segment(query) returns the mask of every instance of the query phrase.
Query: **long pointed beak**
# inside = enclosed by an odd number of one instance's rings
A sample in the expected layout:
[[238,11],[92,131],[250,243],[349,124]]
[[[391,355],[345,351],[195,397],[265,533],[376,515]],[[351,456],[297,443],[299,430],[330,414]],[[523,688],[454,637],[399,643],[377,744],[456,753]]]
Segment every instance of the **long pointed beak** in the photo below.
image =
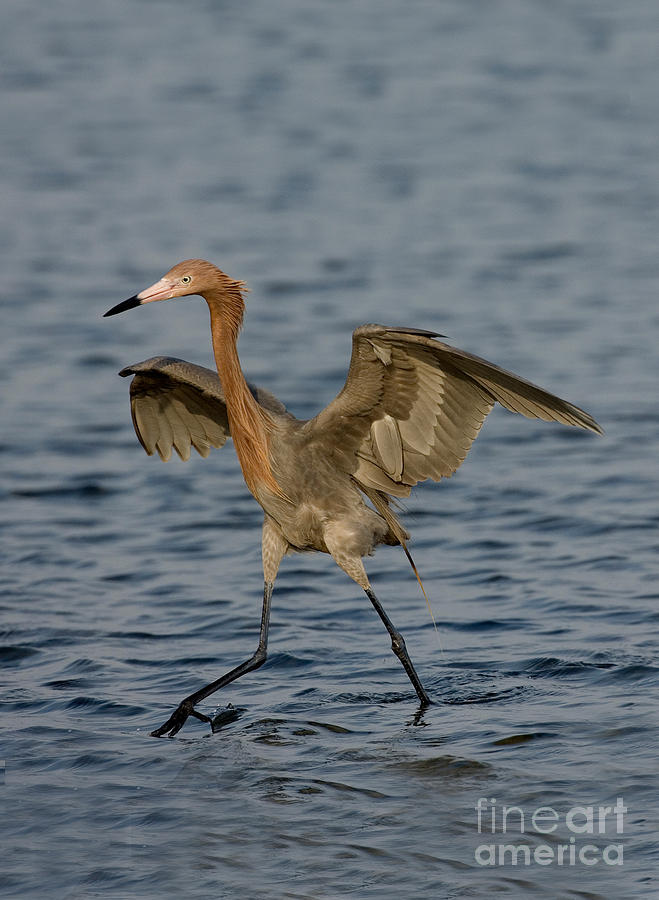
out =
[[141,305],[142,301],[135,295],[118,304],[103,314],[103,317],[107,317],[118,314]]
[[105,313],[103,317],[106,317],[118,314],[146,303],[167,299],[171,297],[172,285],[162,279],[153,285],[136,295],[118,304]]

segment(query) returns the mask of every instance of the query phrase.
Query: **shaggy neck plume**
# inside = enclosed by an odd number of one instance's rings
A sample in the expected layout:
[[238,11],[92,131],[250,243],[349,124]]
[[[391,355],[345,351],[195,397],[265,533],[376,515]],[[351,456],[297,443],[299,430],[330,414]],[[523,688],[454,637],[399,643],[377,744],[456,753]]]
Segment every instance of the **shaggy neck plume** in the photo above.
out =
[[284,495],[272,472],[269,456],[269,438],[273,425],[272,420],[256,401],[250,391],[241,368],[237,350],[237,340],[244,314],[243,283],[233,280],[218,270],[217,287],[202,293],[210,311],[212,339],[217,369],[224,391],[231,434],[246,484],[253,495],[257,496],[259,487],[264,487],[280,496]]

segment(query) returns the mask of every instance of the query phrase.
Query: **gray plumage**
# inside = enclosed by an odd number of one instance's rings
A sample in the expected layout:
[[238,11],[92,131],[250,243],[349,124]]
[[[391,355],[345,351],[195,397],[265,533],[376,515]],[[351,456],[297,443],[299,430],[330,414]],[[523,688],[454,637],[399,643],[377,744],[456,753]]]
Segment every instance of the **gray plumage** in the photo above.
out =
[[[432,332],[365,324],[353,332],[352,356],[346,383],[336,398],[316,417],[305,422],[294,419],[279,400],[267,390],[248,384],[253,397],[281,424],[277,433],[290,439],[296,430],[303,439],[300,446],[320,443],[339,471],[351,475],[360,486],[403,498],[418,481],[451,476],[462,463],[495,401],[521,415],[576,426],[601,434],[601,428],[586,411],[485,360],[435,339]],[[169,460],[173,448],[183,460],[188,460],[192,446],[205,458],[213,447],[221,448],[230,435],[224,393],[217,373],[177,358],[158,356],[122,369],[120,376],[134,375],[130,390],[134,430],[147,453]]]
[[485,419],[497,402],[516,413],[602,433],[598,423],[582,409],[483,359],[439,341],[435,332],[364,324],[353,332],[352,353],[346,382],[336,398],[315,417],[304,422],[293,417],[272,394],[245,381],[235,347],[244,312],[243,286],[206,260],[184,260],[151,287],[110,309],[106,317],[155,301],[200,294],[209,306],[217,373],[172,357],[156,357],[123,369],[121,376],[134,376],[130,387],[132,418],[137,435],[148,455],[156,452],[166,461],[174,449],[184,461],[193,447],[203,456],[224,445],[231,432],[247,486],[265,511],[262,542],[264,594],[259,643],[254,656],[186,698],[153,736],[176,735],[190,714],[212,724],[212,720],[194,708],[200,701],[265,662],[272,590],[284,554],[298,549],[326,552],[364,590],[390,634],[393,649],[411,681],[423,708],[430,700],[406,651],[405,643],[372,590],[361,559],[381,543],[401,544],[418,576],[405,542],[409,536],[393,511],[393,500],[407,496],[418,481],[452,476],[464,460]]
[[[224,394],[218,374],[206,368],[174,357],[157,356],[124,368],[118,374],[123,377],[134,376],[130,386],[131,411],[133,423],[137,436],[148,455],[153,455],[156,450],[163,461],[169,461],[173,448],[182,460],[189,460],[191,446],[203,457],[207,457],[213,447],[222,448],[230,434]],[[248,384],[253,396],[268,411],[278,414],[287,414],[283,405],[270,391]]]

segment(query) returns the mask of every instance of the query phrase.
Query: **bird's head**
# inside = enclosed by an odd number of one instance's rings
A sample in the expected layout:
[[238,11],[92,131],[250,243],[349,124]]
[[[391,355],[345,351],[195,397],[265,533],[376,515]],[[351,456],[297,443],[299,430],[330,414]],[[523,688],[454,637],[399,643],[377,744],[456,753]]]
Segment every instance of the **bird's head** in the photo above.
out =
[[114,315],[147,303],[179,297],[199,294],[207,297],[212,292],[219,292],[240,297],[241,292],[247,290],[244,282],[233,280],[213,264],[201,259],[190,259],[179,263],[172,268],[158,281],[148,288],[118,304],[105,313],[105,317]]

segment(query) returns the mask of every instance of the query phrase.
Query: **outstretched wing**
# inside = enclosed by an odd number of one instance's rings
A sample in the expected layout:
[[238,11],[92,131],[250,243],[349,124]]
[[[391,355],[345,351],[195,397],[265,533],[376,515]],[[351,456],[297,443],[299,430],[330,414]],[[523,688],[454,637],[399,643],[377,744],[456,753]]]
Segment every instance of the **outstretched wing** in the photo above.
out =
[[[136,435],[147,453],[151,456],[156,450],[163,461],[170,460],[172,447],[184,461],[189,459],[192,446],[204,457],[208,456],[212,447],[221,448],[230,435],[225,399],[218,374],[208,369],[173,357],[155,357],[120,370],[119,374],[124,377],[134,375],[130,388],[131,412]],[[249,384],[250,390],[257,401],[271,412],[286,414],[285,407],[270,392]]]
[[480,358],[436,340],[433,332],[366,324],[355,330],[349,371],[345,385],[334,401],[305,426],[311,436],[322,438],[333,450],[340,465],[365,487],[384,491],[395,496],[408,496],[411,485],[428,478],[437,480],[452,475],[464,460],[486,417],[497,401],[510,410],[526,416],[578,426],[601,434],[601,428],[587,412]]

